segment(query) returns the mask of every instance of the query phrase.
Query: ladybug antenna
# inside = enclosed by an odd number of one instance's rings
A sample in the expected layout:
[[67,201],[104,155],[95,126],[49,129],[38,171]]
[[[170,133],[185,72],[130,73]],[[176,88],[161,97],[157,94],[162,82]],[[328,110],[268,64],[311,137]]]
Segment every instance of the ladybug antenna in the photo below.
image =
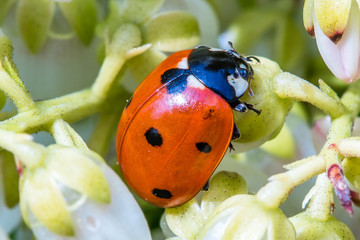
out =
[[228,50],[236,56],[243,59],[247,59],[245,58],[241,55],[235,50],[231,41],[228,41],[229,47],[230,45],[230,50]]
[[248,62],[252,62],[254,60],[259,63],[260,63],[260,61],[257,57],[253,56],[244,57],[243,55],[238,54],[238,52],[234,49],[233,44],[231,41],[228,41],[229,47],[230,45],[230,51],[232,52],[237,54],[235,55],[237,55],[241,58],[247,61]]
[[231,41],[228,41],[228,43],[231,49],[235,51],[236,53],[236,50],[235,50]]
[[252,62],[252,60],[253,58],[256,62],[260,63],[260,61],[257,57],[253,56],[249,56],[244,58],[247,59],[245,60]]

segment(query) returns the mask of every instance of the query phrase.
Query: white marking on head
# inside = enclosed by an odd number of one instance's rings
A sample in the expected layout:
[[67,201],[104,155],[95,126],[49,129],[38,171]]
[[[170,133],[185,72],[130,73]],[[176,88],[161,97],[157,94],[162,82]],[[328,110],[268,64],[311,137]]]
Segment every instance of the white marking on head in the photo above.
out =
[[216,48],[209,48],[208,51],[217,52],[225,52],[225,50],[224,49]]
[[229,75],[227,78],[228,83],[234,88],[236,97],[241,97],[248,88],[249,84],[248,81],[245,80],[239,76],[240,77],[236,78],[232,75]]
[[241,63],[240,66],[240,68],[247,69],[248,68],[245,64]]
[[189,87],[201,89],[205,89],[205,85],[200,82],[195,76],[191,75],[189,75],[187,79],[187,86]]
[[182,69],[189,69],[188,63],[188,59],[189,58],[185,57],[178,63],[177,68]]

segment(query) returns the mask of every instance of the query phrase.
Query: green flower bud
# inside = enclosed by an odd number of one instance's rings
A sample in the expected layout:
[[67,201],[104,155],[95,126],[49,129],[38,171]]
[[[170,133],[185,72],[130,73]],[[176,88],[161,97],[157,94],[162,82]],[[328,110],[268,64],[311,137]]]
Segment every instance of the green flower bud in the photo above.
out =
[[[24,174],[21,179],[20,190],[21,198],[20,202],[22,215],[26,223],[33,228],[40,224],[45,226],[52,231],[61,235],[73,235],[74,232],[72,220],[70,216],[69,209],[73,203],[83,197],[88,197],[97,202],[106,204],[110,203],[110,192],[109,185],[104,175],[104,170],[105,164],[99,155],[88,150],[84,150],[55,144],[51,145],[46,148],[38,148],[38,154],[32,154],[39,158],[35,164],[25,169]],[[31,148],[31,144],[27,146],[25,141],[21,151],[26,152]],[[22,153],[20,159],[26,158],[26,153]]]
[[0,24],[2,24],[4,19],[5,19],[6,15],[8,14],[9,10],[11,7],[16,1],[17,0],[1,0],[0,3]]
[[277,208],[273,209],[265,207],[257,200],[256,196],[250,195],[236,195],[226,200],[215,209],[198,235],[197,239],[210,239],[214,240],[219,239],[250,239],[254,240],[273,239],[279,240],[284,239],[288,240],[295,239],[295,230],[290,222],[280,209]]
[[162,52],[154,48],[152,48],[135,57],[128,60],[127,63],[133,77],[136,81],[140,83],[141,82],[146,78],[146,76],[150,74],[152,70],[164,60],[165,60],[167,56]]
[[[269,31],[281,17],[277,12],[270,8],[252,8],[252,10],[244,11],[238,16],[225,33],[228,41],[233,41],[234,47],[240,51],[244,51],[251,48],[254,44],[256,40],[261,38],[265,33]],[[256,28],[252,27],[256,25]],[[248,24],[250,22],[253,24]]]
[[358,192],[360,192],[360,159],[358,158],[354,158],[348,157],[343,160],[342,165],[347,182],[350,184],[350,188],[355,191]]
[[70,236],[74,234],[73,224],[69,212],[68,212],[65,200],[59,188],[50,173],[44,169],[40,168],[32,172],[25,172],[21,185],[21,196],[20,207],[24,220],[29,226],[34,227],[40,223],[44,225],[52,231],[62,235],[66,235]]
[[0,176],[2,177],[2,181],[5,201],[7,207],[11,208],[15,206],[19,201],[19,193],[18,189],[19,179],[19,175],[17,171],[13,155],[9,152],[4,150],[0,152]]
[[199,42],[200,36],[199,27],[196,18],[192,15],[188,13],[184,12],[168,12],[166,13],[160,14],[148,21],[144,26],[144,38],[146,42],[153,44],[153,46],[161,51],[177,51],[193,47],[195,45]]
[[50,172],[55,179],[66,186],[83,194],[98,202],[105,203],[110,203],[110,192],[107,181],[102,170],[104,162],[100,156],[95,153],[88,150],[83,150],[71,147],[67,147],[59,145],[52,145],[47,148],[45,164],[46,169]]
[[61,10],[68,21],[75,31],[80,40],[86,45],[90,43],[93,37],[94,33],[95,26],[97,22],[97,8],[95,0],[73,0],[69,2],[63,2],[59,3]]
[[179,207],[171,208],[167,208],[165,211],[165,218],[167,226],[163,224],[163,231],[166,233],[165,227],[168,227],[173,234],[175,234],[183,239],[196,239],[200,231],[210,215],[218,205],[226,199],[235,195],[240,194],[247,193],[247,189],[245,180],[241,176],[236,173],[223,171],[216,174],[210,181],[209,186],[209,190],[203,193],[202,200],[200,205],[196,199],[193,199]]
[[284,98],[280,98],[274,91],[275,77],[282,72],[277,63],[265,58],[259,57],[260,63],[255,62],[252,66],[254,73],[254,79],[251,83],[251,88],[254,94],[253,97],[246,93],[240,100],[249,104],[253,104],[255,108],[262,111],[258,116],[254,111],[249,111],[245,113],[234,112],[234,117],[241,134],[241,137],[234,142],[241,143],[246,148],[243,144],[247,144],[249,148],[254,148],[275,137],[279,133],[283,126],[285,119],[293,104],[292,100]]
[[52,21],[54,15],[55,7],[55,2],[52,0],[20,0],[18,4],[17,13],[17,19],[21,35],[25,43],[29,49],[33,53],[37,53],[45,43]]
[[125,0],[120,8],[121,10],[121,14],[125,21],[132,22],[137,24],[141,24],[142,23],[149,18],[158,11],[163,4],[164,0]]
[[331,216],[325,221],[319,220],[313,218],[305,212],[300,213],[294,216],[289,219],[294,226],[295,227],[297,240],[318,239],[325,239],[348,240],[353,240],[355,239],[352,233],[348,227],[343,223],[337,220],[335,217]]

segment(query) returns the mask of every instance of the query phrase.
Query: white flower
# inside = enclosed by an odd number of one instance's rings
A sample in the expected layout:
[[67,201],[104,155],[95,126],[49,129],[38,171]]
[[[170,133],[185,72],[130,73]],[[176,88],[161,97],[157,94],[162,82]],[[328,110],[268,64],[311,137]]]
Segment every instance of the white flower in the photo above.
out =
[[360,76],[360,12],[358,3],[354,0],[306,0],[304,6],[304,25],[309,34],[315,37],[319,51],[325,63],[335,76],[341,80],[348,83],[358,80]]
[[151,238],[150,232],[143,214],[140,208],[131,194],[125,185],[117,175],[116,175],[111,168],[104,164],[103,172],[109,184],[111,196],[111,204],[104,204],[98,203],[89,198],[81,198],[74,202],[69,212],[74,224],[74,229],[75,235],[70,237],[58,235],[52,232],[42,225],[32,228],[35,235],[38,240],[52,239],[61,240],[92,240],[115,239],[135,239],[133,240],[141,239],[146,240]]

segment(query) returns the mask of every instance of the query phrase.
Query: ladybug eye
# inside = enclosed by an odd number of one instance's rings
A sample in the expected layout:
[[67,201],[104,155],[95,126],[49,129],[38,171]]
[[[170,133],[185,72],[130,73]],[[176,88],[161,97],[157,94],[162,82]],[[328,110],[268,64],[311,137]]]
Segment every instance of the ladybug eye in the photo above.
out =
[[247,80],[249,78],[249,74],[247,70],[243,68],[241,68],[239,72],[239,73],[242,78]]

